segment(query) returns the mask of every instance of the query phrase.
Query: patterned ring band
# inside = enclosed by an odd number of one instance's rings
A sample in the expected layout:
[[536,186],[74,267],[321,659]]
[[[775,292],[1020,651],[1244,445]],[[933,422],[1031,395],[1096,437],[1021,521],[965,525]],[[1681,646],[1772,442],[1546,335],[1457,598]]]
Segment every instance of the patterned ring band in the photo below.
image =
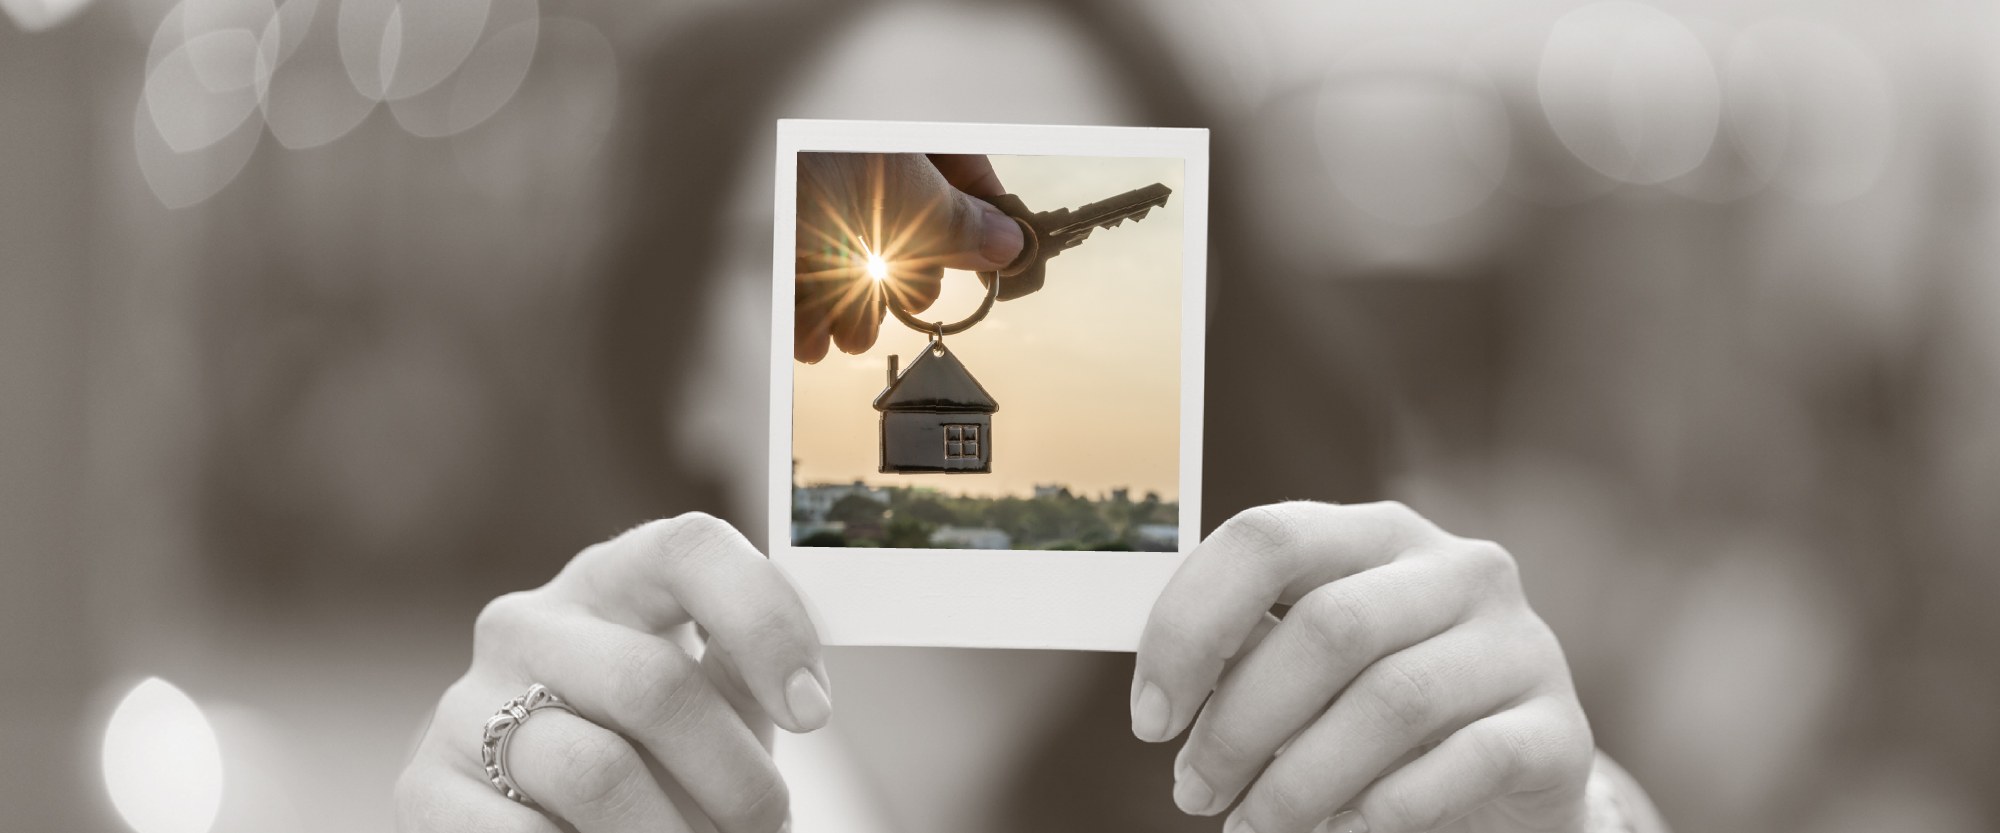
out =
[[531,686],[525,694],[507,701],[485,724],[481,744],[481,760],[490,783],[506,797],[528,806],[535,806],[533,801],[518,787],[507,770],[507,752],[513,733],[536,711],[549,708],[559,709],[574,715],[575,711],[558,696],[537,682]]

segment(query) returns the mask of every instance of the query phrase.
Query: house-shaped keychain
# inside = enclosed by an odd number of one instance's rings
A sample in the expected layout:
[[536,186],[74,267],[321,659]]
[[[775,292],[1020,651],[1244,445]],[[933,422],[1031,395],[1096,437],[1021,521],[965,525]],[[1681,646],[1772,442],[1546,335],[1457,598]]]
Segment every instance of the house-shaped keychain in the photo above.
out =
[[896,355],[888,356],[888,385],[874,401],[874,407],[881,412],[880,473],[989,473],[991,469],[991,414],[997,411],[997,403],[956,358],[937,340],[919,353],[899,376]]

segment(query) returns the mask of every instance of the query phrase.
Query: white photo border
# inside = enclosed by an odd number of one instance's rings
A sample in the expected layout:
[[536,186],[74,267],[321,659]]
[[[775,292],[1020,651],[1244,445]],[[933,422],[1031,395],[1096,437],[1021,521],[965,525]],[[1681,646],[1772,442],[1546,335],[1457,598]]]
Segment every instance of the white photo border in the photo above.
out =
[[[802,592],[827,644],[1134,651],[1158,592],[1199,539],[1205,354],[1209,142],[1207,129],[780,119],[777,124],[774,224],[768,539],[771,557]],[[1176,158],[1183,160],[1182,217],[1180,440],[1177,553],[802,547],[791,544],[796,200],[799,152],[949,153],[1097,157]]]

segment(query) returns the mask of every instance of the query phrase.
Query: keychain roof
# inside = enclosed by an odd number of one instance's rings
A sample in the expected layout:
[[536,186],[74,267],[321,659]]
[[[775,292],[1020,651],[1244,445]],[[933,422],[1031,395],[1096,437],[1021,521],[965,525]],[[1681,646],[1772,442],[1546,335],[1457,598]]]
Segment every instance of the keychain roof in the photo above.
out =
[[876,410],[913,410],[992,413],[998,410],[998,403],[939,340],[918,354],[899,376],[891,361],[888,385],[874,401]]

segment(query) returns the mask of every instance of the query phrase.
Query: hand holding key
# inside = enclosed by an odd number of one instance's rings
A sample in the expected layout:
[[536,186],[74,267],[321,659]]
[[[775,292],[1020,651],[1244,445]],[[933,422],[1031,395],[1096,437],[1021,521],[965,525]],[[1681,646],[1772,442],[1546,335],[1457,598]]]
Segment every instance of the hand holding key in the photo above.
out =
[[799,159],[796,258],[795,359],[812,364],[825,356],[829,341],[851,354],[863,353],[876,342],[885,306],[910,326],[929,332],[934,325],[915,318],[938,298],[943,268],[976,271],[993,292],[971,319],[940,329],[944,334],[959,331],[985,314],[994,298],[1009,301],[1040,289],[1048,260],[1086,240],[1093,230],[1140,220],[1169,199],[1172,190],[1159,182],[1076,208],[1034,212],[1017,196],[1006,192],[985,156],[839,153],[801,153]]
[[986,157],[973,155],[805,153],[799,154],[795,358],[812,364],[827,355],[829,341],[847,353],[863,353],[877,340],[885,297],[911,312],[927,309],[938,296],[943,269],[996,270],[1017,259],[1023,247],[1022,226],[980,197],[997,197],[1005,192]]
[[[1173,191],[1163,183],[1155,183],[1071,210],[1065,208],[1033,213],[1018,196],[1009,193],[983,198],[1018,220],[1027,234],[1021,253],[1015,260],[995,271],[999,282],[998,299],[1007,300],[1034,292],[1042,286],[1047,260],[1081,243],[1097,228],[1113,228],[1127,220],[1142,221],[1152,209],[1164,205]],[[982,282],[994,279],[982,272]]]

